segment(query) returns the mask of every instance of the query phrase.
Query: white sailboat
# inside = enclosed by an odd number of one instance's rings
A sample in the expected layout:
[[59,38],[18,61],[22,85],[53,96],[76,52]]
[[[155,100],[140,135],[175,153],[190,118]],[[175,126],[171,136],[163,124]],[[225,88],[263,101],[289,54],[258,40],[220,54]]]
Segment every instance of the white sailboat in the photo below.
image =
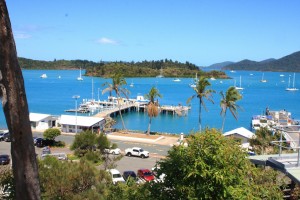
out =
[[240,77],[240,86],[238,86],[240,87],[236,86],[236,79],[235,81],[235,85],[234,86],[236,90],[241,90],[245,89],[241,87],[241,75]]
[[178,82],[182,81],[178,78],[175,78],[174,80],[173,78],[173,82]]
[[263,82],[264,83],[268,81],[265,79],[264,78],[264,72],[262,75],[262,78],[260,82]]
[[83,79],[81,73],[81,67],[80,69],[80,73],[79,77],[77,77],[78,82],[79,81],[83,81]]
[[47,75],[45,74],[43,74],[39,77],[42,78],[47,78]]
[[293,85],[294,86],[290,87],[290,75],[289,77],[288,88],[287,86],[286,91],[297,91],[300,89],[295,88],[295,74],[294,72],[293,81]]
[[198,81],[197,72],[195,78],[192,82],[192,83],[189,84],[190,87],[195,88],[196,87],[199,80]]

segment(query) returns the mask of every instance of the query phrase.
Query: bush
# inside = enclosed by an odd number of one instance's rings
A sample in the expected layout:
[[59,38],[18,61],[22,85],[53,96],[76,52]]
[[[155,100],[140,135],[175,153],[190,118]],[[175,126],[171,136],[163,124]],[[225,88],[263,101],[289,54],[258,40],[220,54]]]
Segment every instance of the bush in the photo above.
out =
[[46,130],[45,130],[43,134],[44,138],[47,139],[51,140],[55,140],[56,137],[60,135],[61,135],[61,131],[59,129],[55,128],[50,128]]

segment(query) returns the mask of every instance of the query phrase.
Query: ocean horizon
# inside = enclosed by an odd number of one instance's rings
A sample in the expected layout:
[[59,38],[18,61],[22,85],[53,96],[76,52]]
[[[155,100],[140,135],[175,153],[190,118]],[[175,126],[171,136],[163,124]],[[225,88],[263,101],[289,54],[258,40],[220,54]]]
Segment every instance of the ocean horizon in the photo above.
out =
[[[202,127],[214,128],[221,129],[222,121],[220,103],[221,98],[220,91],[226,92],[229,87],[234,85],[234,81],[239,87],[241,77],[241,86],[245,89],[240,92],[244,98],[236,103],[242,107],[242,110],[238,110],[238,120],[235,120],[229,110],[227,113],[224,131],[228,131],[240,127],[244,127],[250,130],[251,119],[253,115],[263,114],[267,106],[271,110],[286,110],[292,113],[293,119],[300,119],[300,111],[299,107],[300,97],[300,91],[291,92],[285,91],[288,84],[289,75],[293,79],[293,73],[289,72],[269,72],[247,71],[238,71],[234,72],[226,71],[226,74],[233,79],[224,79],[210,80],[212,85],[209,87],[217,92],[213,96],[214,104],[205,101],[208,111],[202,110]],[[84,81],[78,81],[79,70],[22,70],[24,80],[27,99],[29,107],[29,112],[57,115],[67,114],[71,115],[74,113],[68,113],[64,110],[75,109],[75,100],[71,97],[79,94],[78,105],[85,99],[107,100],[108,93],[102,95],[103,83],[112,81],[108,79],[97,77],[87,77],[83,76]],[[149,92],[152,86],[156,86],[163,97],[158,99],[161,105],[187,105],[186,100],[196,92],[188,85],[192,82],[192,78],[180,78],[181,82],[173,82],[173,78],[126,78],[127,84],[126,88],[131,92],[128,98],[135,98],[139,94],[144,95]],[[152,120],[151,131],[176,134],[182,133],[187,134],[198,130],[198,122],[199,98],[194,98],[190,103],[191,109],[186,116],[180,116],[169,114],[160,114]],[[133,130],[143,131],[147,130],[149,119],[146,113],[142,112],[129,112],[122,115],[125,123],[126,129]],[[7,127],[3,111],[1,108],[0,113],[0,128],[5,128]],[[295,87],[299,89],[300,83],[300,74],[296,73]],[[117,124],[113,127],[121,128],[122,124],[118,116],[116,116]],[[260,82],[263,74],[267,82],[265,83]],[[43,74],[47,74],[47,78],[39,78]],[[134,87],[129,87],[130,83],[134,83]],[[93,114],[79,114],[90,116]]]

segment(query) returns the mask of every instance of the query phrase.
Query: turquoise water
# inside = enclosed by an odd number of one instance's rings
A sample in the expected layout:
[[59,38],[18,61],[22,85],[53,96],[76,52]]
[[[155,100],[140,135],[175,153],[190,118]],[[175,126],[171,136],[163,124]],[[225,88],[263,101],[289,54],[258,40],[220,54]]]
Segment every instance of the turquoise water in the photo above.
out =
[[[240,111],[237,122],[228,111],[224,131],[240,127],[250,128],[250,123],[252,115],[261,114],[267,106],[272,110],[280,110],[285,109],[292,112],[292,116],[296,119],[300,119],[300,91],[294,92],[285,92],[288,82],[288,76],[294,74],[290,73],[265,72],[263,77],[269,81],[261,84],[262,72],[240,71],[234,73],[226,72],[233,79],[209,81],[212,83],[212,87],[216,92],[213,97],[215,103],[206,102],[208,113],[203,109],[202,116],[202,127],[211,127],[221,128],[222,120],[220,113],[220,103],[221,97],[219,91],[226,91],[228,87],[234,85],[235,78],[238,86],[239,84],[239,77],[242,76],[242,85],[245,89],[242,91],[243,99],[237,103],[244,109]],[[55,115],[66,114],[73,114],[64,112],[64,110],[75,108],[75,100],[71,97],[78,94],[81,98],[78,100],[78,104],[84,99],[92,98],[92,77],[84,77],[84,81],[77,81],[76,79],[79,75],[79,70],[23,70],[26,91],[30,112],[42,113]],[[134,98],[139,94],[146,94],[152,86],[156,86],[164,97],[159,100],[161,105],[186,105],[186,100],[195,93],[189,86],[191,82],[192,78],[182,78],[180,82],[173,82],[171,78],[127,78],[128,88],[131,91],[130,98]],[[170,133],[183,133],[187,134],[191,131],[198,129],[198,119],[199,101],[196,97],[191,103],[192,108],[187,115],[182,117],[162,114],[152,120],[151,130]],[[142,112],[131,112],[123,115],[126,128],[134,130],[146,130],[148,125],[148,115]],[[102,78],[93,78],[94,86],[94,98],[98,100],[98,91],[100,100],[107,100],[107,94],[101,95],[102,84],[111,80]],[[5,128],[6,124],[2,108],[0,111],[0,127]],[[296,72],[296,87],[300,89],[300,74]],[[47,73],[48,79],[39,78],[42,73]],[[120,129],[121,125],[120,119],[116,118],[117,122],[116,127]],[[129,87],[130,82],[134,82],[134,87]],[[285,77],[280,77],[281,73]],[[61,76],[60,80],[57,76]]]

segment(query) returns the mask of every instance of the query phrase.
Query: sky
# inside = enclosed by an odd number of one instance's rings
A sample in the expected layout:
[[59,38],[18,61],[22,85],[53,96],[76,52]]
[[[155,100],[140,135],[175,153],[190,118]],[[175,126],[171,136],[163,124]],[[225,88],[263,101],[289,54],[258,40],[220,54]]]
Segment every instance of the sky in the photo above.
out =
[[63,59],[68,60],[81,59],[93,61],[135,61],[170,59],[182,62],[190,62],[200,66],[208,66],[212,64],[227,61],[237,62],[246,59],[257,61],[273,58],[280,58],[300,50],[300,0],[294,0],[84,0],[6,0],[16,44],[18,56],[38,60],[45,60],[49,61]]

